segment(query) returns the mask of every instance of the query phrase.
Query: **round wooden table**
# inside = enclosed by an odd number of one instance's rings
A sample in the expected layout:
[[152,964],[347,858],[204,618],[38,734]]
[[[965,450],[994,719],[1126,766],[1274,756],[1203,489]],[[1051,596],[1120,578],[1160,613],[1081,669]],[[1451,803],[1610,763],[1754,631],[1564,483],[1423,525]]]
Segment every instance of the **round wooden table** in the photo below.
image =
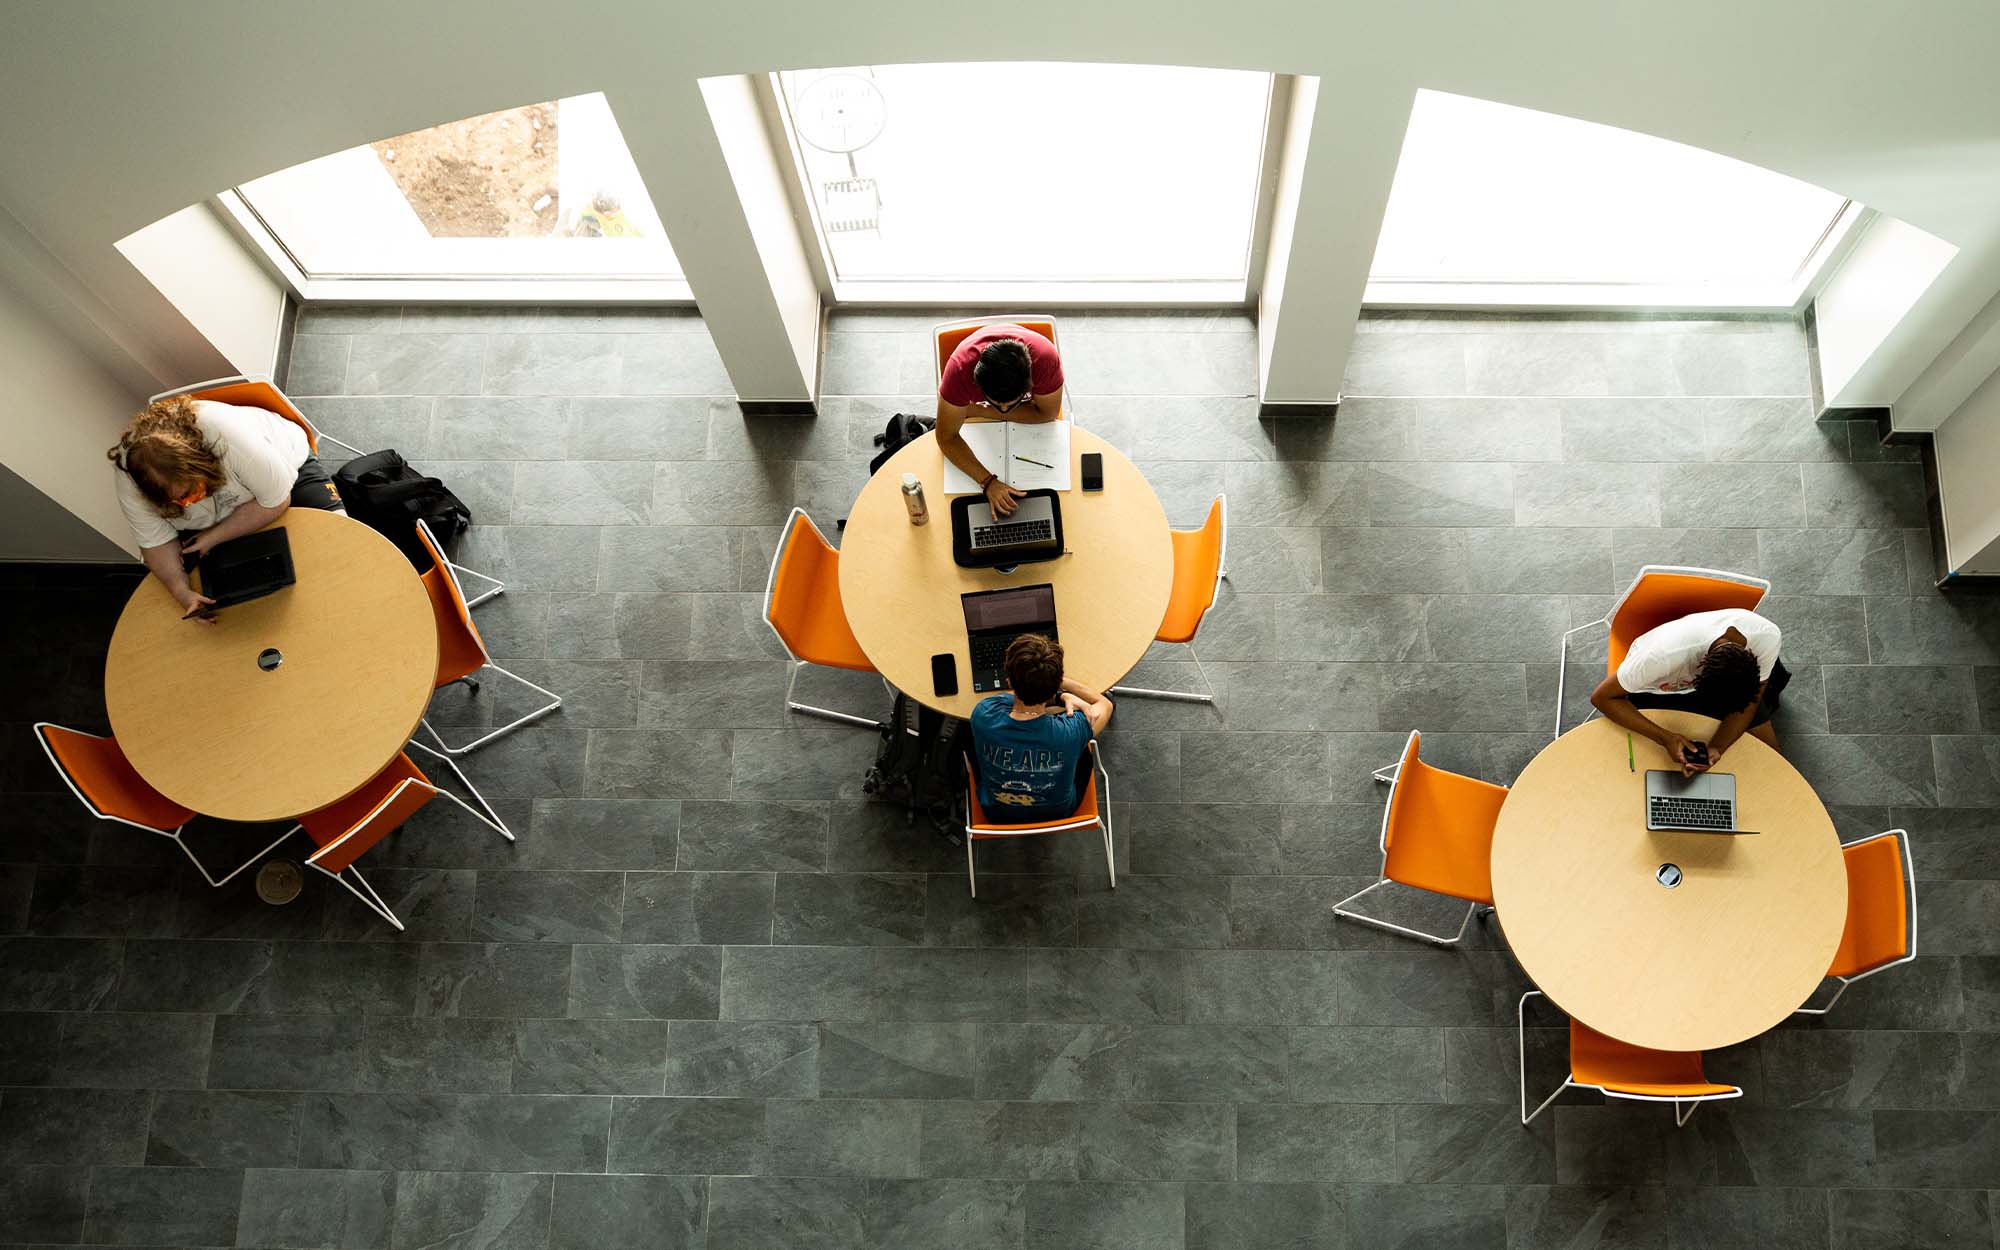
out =
[[[114,735],[139,774],[166,796],[203,814],[246,823],[287,819],[331,804],[362,786],[388,763],[411,737],[432,693],[438,654],[436,625],[425,588],[405,555],[373,529],[341,514],[292,507],[272,525],[286,528],[297,584],[263,598],[219,610],[214,625],[181,620],[182,610],[156,576],[143,579],[124,608],[109,645],[105,675],[107,708]],[[282,657],[274,669],[259,665],[267,649]]]
[[[840,543],[839,582],[845,613],[864,652],[892,686],[945,715],[966,718],[976,703],[995,692],[972,692],[967,630],[960,599],[963,593],[1041,584],[1053,585],[1058,632],[1069,677],[1100,691],[1122,679],[1146,653],[1164,617],[1172,581],[1173,551],[1164,510],[1143,475],[1116,449],[1081,427],[1071,429],[1072,482],[1081,485],[1080,455],[1090,451],[1103,455],[1104,491],[1070,490],[1059,495],[1067,553],[1050,561],[1020,565],[1012,574],[958,566],[952,559],[950,500],[943,490],[945,463],[933,432],[909,443],[868,480],[852,508]],[[931,519],[924,527],[911,525],[901,493],[901,475],[914,472],[923,482]],[[934,695],[929,657],[945,651],[955,655],[961,693],[946,698]]]
[[[1845,923],[1847,884],[1842,856],[1831,819],[1805,779],[1777,752],[1746,734],[1723,757],[1717,770],[1737,776],[1738,826],[1756,835],[1646,831],[1643,794],[1646,770],[1670,767],[1663,748],[1632,734],[1634,768],[1627,769],[1627,731],[1599,718],[1572,729],[1542,751],[1521,774],[1501,808],[1492,847],[1491,871],[1497,919],[1522,968],[1558,1007],[1594,1029],[1631,1044],[1663,1050],[1700,1051],[1737,1043],[1771,1029],[1808,998],[1830,966]],[[1647,710],[1647,716],[1691,739],[1707,740],[1716,722],[1694,714]],[[1679,868],[1680,883],[1669,889],[1656,875],[1667,863]]]

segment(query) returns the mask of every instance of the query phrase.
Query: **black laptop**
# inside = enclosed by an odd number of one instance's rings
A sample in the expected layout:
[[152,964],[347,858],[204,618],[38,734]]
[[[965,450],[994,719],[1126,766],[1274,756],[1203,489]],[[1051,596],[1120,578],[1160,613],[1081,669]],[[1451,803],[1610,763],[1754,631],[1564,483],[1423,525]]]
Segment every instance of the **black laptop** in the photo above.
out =
[[998,691],[1007,688],[1003,662],[1008,645],[1018,636],[1032,632],[1057,641],[1056,619],[1052,584],[1044,584],[961,595],[968,633],[972,687],[975,692]]
[[286,529],[275,527],[226,541],[213,547],[202,558],[199,565],[200,593],[214,601],[217,609],[257,599],[294,584],[295,578]]

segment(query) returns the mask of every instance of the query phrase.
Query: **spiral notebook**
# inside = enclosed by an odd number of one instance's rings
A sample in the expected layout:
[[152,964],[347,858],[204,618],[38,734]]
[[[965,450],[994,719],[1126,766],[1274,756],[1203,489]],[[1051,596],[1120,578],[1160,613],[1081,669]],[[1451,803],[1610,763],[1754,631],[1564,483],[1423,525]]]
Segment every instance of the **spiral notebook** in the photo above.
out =
[[[1066,492],[1071,489],[1070,421],[1064,420],[1034,424],[996,421],[968,422],[961,427],[960,433],[979,461],[1008,485],[1020,490],[1047,489]],[[955,465],[947,461],[944,484],[946,495],[979,493],[979,485]]]

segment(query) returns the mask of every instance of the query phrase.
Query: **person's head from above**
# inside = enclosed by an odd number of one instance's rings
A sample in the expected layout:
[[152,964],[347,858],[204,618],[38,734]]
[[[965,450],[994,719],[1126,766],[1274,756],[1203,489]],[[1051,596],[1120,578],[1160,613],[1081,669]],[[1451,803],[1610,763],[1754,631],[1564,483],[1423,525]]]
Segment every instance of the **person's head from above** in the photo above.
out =
[[220,459],[205,443],[198,425],[193,401],[183,395],[156,401],[135,416],[116,446],[107,451],[107,458],[130,475],[143,496],[163,517],[174,518],[226,483]]
[[1760,681],[1760,667],[1756,656],[1747,646],[1725,636],[1712,644],[1698,665],[1694,678],[1695,688],[1730,708],[1747,706],[1756,700]]
[[1063,679],[1063,649],[1060,644],[1042,635],[1029,633],[1017,636],[1008,646],[1003,659],[1003,667],[1018,707],[1038,707],[1050,703],[1060,690]]
[[978,404],[1002,415],[1031,400],[1031,359],[1026,345],[1018,339],[1000,338],[989,342],[981,351],[973,369],[973,381],[984,397]]

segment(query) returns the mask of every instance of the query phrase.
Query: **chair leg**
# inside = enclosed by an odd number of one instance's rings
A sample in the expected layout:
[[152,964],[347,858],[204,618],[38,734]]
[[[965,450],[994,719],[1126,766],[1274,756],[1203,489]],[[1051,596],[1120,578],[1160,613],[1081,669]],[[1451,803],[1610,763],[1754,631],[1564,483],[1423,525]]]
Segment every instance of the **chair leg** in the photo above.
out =
[[1116,685],[1109,688],[1106,693],[1132,697],[1151,698],[1173,701],[1213,704],[1213,685],[1206,677],[1192,646],[1188,645],[1188,654],[1195,664],[1202,683],[1212,692],[1205,694]]
[[[420,722],[443,753],[455,757],[463,756],[492,741],[556,711],[561,707],[562,697],[531,682],[510,671],[488,662],[480,671],[489,671],[509,678],[548,698],[549,702],[507,724],[493,729],[468,743],[456,746],[447,743],[427,719]],[[476,682],[467,681],[477,689]]]
[[302,826],[295,825],[290,827],[274,841],[251,858],[219,879],[213,876],[183,838],[184,826],[166,835],[174,841],[212,887],[219,888],[248,868],[257,864],[299,830]]
[[[399,931],[404,931],[405,926],[381,900],[374,890],[352,866],[338,873],[330,873],[315,863],[314,866],[317,870],[339,882],[364,904],[383,918]],[[361,888],[356,888],[357,882]]]
[[1556,705],[1556,720],[1554,737],[1560,737],[1563,731],[1563,717],[1566,680],[1567,653],[1570,638],[1577,633],[1602,625],[1609,625],[1608,617],[1572,628],[1563,634],[1559,642],[1559,675]]
[[976,899],[977,895],[973,845],[976,839],[969,831],[965,837],[968,878],[971,897]]
[[1388,878],[1383,878],[1333,905],[1332,910],[1337,916],[1428,942],[1443,947],[1453,947],[1460,943],[1474,915],[1481,910],[1482,904],[1469,903],[1458,931],[1448,938],[1359,913],[1348,909],[1349,905],[1380,887],[1391,883]]
[[805,662],[793,660],[785,698],[788,710],[804,715],[881,731],[885,726],[881,721],[838,711],[799,703],[792,699],[798,676],[805,666]]
[[1539,991],[1525,992],[1517,1005],[1517,1045],[1520,1064],[1519,1068],[1520,1086],[1520,1122],[1524,1127],[1528,1124],[1571,1086],[1571,1078],[1567,1075],[1562,1084],[1530,1112],[1527,1105],[1526,1076],[1527,1056],[1525,1042],[1525,1008],[1528,998],[1541,996]]
[[1400,771],[1400,761],[1396,763],[1374,771],[1371,776],[1375,781],[1385,783],[1393,783]]
[[413,739],[407,744],[443,763],[478,804],[477,811],[455,795],[441,789],[439,793],[468,809],[474,816],[503,834],[510,841],[516,841],[515,836],[454,760],[450,756]]
[[1115,839],[1110,819],[1111,803],[1109,773],[1100,768],[1099,772],[1101,795],[1100,827],[1106,858],[1107,872],[1110,888],[1115,891],[1117,887],[1115,864]]
[[1684,1113],[1682,1109],[1682,1100],[1674,1099],[1676,1128],[1684,1127],[1701,1105],[1701,1100],[1692,1100],[1687,1103]]
[[506,588],[505,583],[501,580],[454,563],[447,561],[448,567],[461,582],[468,577],[477,579],[488,584],[486,589],[466,599],[468,610],[504,593]]
[[[1829,998],[1825,1005],[1817,1008],[1802,1006],[1794,1010],[1793,1014],[1798,1015],[1823,1016],[1829,1013],[1832,1008],[1843,994],[1845,990],[1852,982],[1845,978],[1833,978],[1840,983],[1833,996]],[[1819,992],[1816,987],[1815,993]]]

